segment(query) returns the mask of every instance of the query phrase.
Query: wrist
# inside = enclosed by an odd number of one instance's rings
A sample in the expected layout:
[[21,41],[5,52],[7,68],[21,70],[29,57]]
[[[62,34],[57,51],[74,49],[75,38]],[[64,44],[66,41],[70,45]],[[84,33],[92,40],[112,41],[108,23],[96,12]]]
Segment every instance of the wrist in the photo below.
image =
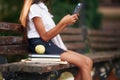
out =
[[65,27],[69,25],[68,24],[62,21],[59,22],[60,26],[61,26]]

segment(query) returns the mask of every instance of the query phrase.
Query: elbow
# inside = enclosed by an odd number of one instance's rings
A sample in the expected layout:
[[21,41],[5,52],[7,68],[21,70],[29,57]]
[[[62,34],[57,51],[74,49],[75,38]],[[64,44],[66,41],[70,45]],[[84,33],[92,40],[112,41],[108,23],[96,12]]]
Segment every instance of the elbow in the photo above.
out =
[[49,34],[45,33],[43,34],[40,35],[40,36],[43,41],[48,42],[51,38],[51,36]]
[[49,38],[45,36],[41,36],[41,39],[46,42],[50,41],[49,40]]

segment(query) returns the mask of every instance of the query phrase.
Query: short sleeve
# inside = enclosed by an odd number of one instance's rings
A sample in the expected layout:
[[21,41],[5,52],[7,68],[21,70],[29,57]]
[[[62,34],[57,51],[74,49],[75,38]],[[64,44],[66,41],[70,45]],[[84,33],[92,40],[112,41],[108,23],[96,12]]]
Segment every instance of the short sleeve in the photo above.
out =
[[30,20],[31,19],[35,17],[41,17],[42,15],[42,10],[38,5],[34,4],[30,7],[29,16]]

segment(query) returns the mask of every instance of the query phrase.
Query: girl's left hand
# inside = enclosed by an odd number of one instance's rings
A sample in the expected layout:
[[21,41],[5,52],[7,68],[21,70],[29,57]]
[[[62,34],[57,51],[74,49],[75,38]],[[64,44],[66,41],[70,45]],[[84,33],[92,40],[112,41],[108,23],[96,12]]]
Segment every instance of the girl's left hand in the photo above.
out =
[[71,25],[75,23],[78,19],[79,14],[78,16],[78,14],[73,14],[75,15],[68,15],[64,16],[60,22],[67,25]]

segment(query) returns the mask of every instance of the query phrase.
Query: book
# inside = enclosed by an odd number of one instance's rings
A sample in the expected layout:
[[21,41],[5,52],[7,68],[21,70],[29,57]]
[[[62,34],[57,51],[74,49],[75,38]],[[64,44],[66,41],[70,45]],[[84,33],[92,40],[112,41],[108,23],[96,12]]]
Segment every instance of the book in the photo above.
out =
[[59,58],[28,58],[28,60],[35,61],[61,61],[61,59]]
[[60,58],[60,55],[56,55],[54,54],[50,55],[44,54],[43,55],[37,54],[29,54],[28,57],[31,58]]
[[51,54],[52,55],[48,54],[41,54],[43,55],[39,54],[29,54],[27,59],[22,59],[21,62],[30,63],[36,63],[40,64],[41,63],[45,63],[50,64],[48,63],[52,64],[50,63],[61,64],[67,64],[69,62],[65,61],[61,61],[60,56],[61,55]]
[[50,63],[61,64],[67,64],[69,62],[65,61],[61,61],[61,59],[59,58],[54,59],[56,58],[29,58],[27,59],[22,59],[21,62],[30,63],[40,64],[41,63],[45,63],[50,64],[48,63],[52,64]]

